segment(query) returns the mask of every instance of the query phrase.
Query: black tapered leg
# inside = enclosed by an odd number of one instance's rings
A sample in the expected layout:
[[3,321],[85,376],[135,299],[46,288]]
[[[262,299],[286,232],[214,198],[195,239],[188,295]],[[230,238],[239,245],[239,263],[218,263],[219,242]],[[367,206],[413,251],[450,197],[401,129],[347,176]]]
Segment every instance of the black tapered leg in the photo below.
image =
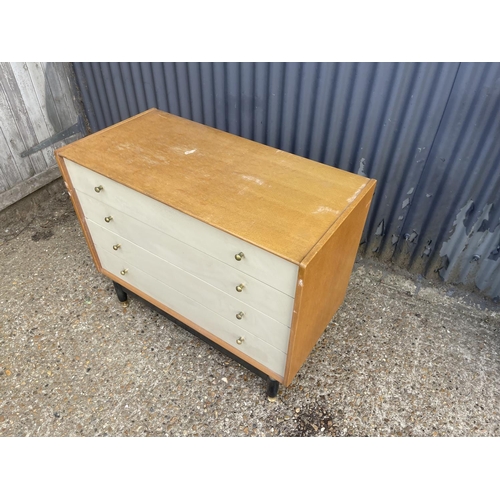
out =
[[116,282],[113,281],[113,283],[118,299],[120,302],[124,302],[127,301],[127,294],[122,286]]
[[270,398],[274,398],[277,396],[279,389],[279,382],[269,377],[268,382],[267,392],[267,396]]

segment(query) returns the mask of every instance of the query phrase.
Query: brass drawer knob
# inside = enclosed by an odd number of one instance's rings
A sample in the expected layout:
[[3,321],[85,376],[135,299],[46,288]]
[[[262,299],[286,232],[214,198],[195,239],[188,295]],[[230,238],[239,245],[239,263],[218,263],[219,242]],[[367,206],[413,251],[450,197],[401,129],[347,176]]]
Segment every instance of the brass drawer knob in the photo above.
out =
[[105,222],[109,223],[112,219],[113,221],[113,217],[112,216],[108,216],[104,218]]
[[235,259],[238,261],[241,261],[243,257],[244,259],[244,254],[243,252],[239,252],[239,253],[235,255]]
[[121,275],[125,275],[128,271],[128,269],[123,269],[120,273]]
[[98,185],[100,186],[95,187],[95,192],[99,193],[101,191],[104,189],[102,185]]
[[238,284],[240,285],[236,286],[236,291],[238,292],[242,292],[242,291],[244,287],[244,285],[242,284]]
[[114,251],[115,249],[115,251],[119,249],[121,246],[120,244],[116,244],[112,247]]
[[241,337],[237,339],[236,342],[239,345],[241,345],[245,339],[243,338],[245,337]]
[[242,312],[240,312],[236,314],[236,318],[239,320],[241,320],[244,315],[244,313]]

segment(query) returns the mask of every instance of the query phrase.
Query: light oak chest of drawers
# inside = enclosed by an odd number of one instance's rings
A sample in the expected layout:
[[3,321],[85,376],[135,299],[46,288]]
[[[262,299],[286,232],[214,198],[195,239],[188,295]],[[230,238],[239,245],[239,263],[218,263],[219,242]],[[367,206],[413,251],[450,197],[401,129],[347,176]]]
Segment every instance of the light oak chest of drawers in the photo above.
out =
[[142,298],[239,361],[270,380],[268,394],[275,395],[279,383],[289,385],[343,301],[362,232],[375,187],[375,181],[278,150],[153,109],[59,149],[56,156],[97,269],[114,282],[120,300],[126,300],[127,290]]

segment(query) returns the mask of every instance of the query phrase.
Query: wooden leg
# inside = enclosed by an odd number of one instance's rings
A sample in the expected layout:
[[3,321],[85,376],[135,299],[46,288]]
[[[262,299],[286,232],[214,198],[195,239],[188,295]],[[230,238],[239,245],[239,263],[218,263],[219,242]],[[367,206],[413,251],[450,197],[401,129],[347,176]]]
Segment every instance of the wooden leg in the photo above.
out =
[[113,283],[118,299],[120,302],[124,302],[127,301],[127,294],[124,289],[121,285],[113,281]]

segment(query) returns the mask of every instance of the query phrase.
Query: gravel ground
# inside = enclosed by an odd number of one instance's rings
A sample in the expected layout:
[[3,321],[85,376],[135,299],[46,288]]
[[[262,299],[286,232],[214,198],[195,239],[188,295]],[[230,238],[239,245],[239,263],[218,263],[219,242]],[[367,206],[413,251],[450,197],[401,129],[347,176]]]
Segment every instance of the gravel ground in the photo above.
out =
[[117,300],[111,281],[96,272],[81,229],[60,179],[0,214],[0,436],[500,436],[500,306],[467,290],[418,278],[378,262],[360,258],[356,262],[345,301],[290,387],[281,387],[276,402],[267,401],[264,381],[132,297],[126,308]]

